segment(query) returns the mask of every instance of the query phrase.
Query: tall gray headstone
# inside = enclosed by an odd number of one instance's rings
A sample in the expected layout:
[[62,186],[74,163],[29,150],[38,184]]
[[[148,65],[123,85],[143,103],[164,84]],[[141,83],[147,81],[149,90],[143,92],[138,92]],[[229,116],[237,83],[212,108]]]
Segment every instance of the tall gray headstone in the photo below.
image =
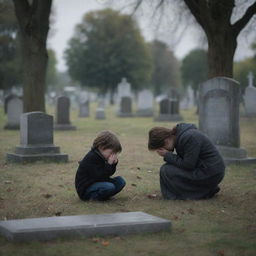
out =
[[70,100],[68,97],[64,96],[60,96],[57,98],[56,115],[56,123],[54,127],[55,130],[75,130],[76,128],[75,126],[71,125],[70,118]]
[[153,116],[153,95],[151,91],[146,89],[140,92],[139,91],[138,98],[137,115],[137,116],[144,117],[149,117]]
[[42,112],[29,112],[21,115],[20,122],[20,145],[16,146],[15,153],[7,153],[7,161],[12,162],[24,163],[29,162],[33,162],[41,160],[46,161],[63,162],[67,162],[68,158],[67,154],[60,154],[60,148],[54,145],[53,140],[53,117]]
[[246,162],[247,158],[246,150],[241,148],[240,147],[239,107],[240,91],[238,82],[232,79],[224,77],[217,77],[207,81],[200,85],[199,98],[199,129],[209,136],[212,141],[217,147],[222,155],[226,163],[238,162],[236,163]]
[[248,75],[248,87],[246,87],[245,92],[244,100],[245,104],[245,115],[249,117],[256,117],[256,89],[253,85],[253,78],[254,78],[252,73],[251,71]]
[[188,86],[188,89],[187,87],[184,95],[180,103],[180,108],[183,109],[191,109],[194,105],[195,104],[194,99],[194,93],[192,88],[190,87],[192,86]]
[[131,117],[133,116],[132,111],[132,101],[131,97],[125,96],[126,97],[122,97],[121,100],[120,105],[120,109],[118,115],[120,117]]
[[155,121],[181,121],[182,119],[181,115],[179,113],[179,103],[178,99],[170,98],[169,98],[165,97],[167,98],[162,98],[159,103],[159,116],[155,118]]
[[21,98],[17,96],[13,95],[11,95],[7,97],[5,101],[5,110],[7,114],[7,122],[4,128],[7,129],[19,129],[20,125],[20,117],[23,112],[23,103]]

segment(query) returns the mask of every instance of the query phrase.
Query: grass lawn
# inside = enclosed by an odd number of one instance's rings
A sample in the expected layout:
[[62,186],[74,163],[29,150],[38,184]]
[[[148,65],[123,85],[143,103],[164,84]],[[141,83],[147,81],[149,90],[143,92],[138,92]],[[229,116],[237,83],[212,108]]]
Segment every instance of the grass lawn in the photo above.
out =
[[[92,214],[134,211],[141,211],[171,220],[173,227],[170,233],[166,232],[153,234],[133,235],[119,237],[64,239],[46,242],[10,243],[0,236],[0,255],[6,256],[11,255],[59,255],[64,256],[83,255],[143,255],[206,256],[210,255],[223,256],[231,256],[256,255],[256,165],[244,166],[228,166],[224,180],[221,184],[221,191],[218,196],[210,200],[190,201],[169,201],[147,198],[148,194],[155,193],[160,194],[159,181],[159,167],[163,163],[162,159],[155,154],[147,150],[147,131],[154,126],[161,126],[172,127],[176,123],[156,123],[150,118],[115,118],[115,108],[107,107],[107,120],[94,120],[94,107],[90,118],[77,118],[78,111],[72,111],[72,124],[78,127],[76,131],[54,131],[54,144],[61,147],[61,152],[69,154],[69,162],[64,164],[48,163],[41,162],[23,165],[13,164],[6,164],[5,158],[6,152],[12,152],[15,146],[19,144],[19,131],[8,131],[3,129],[6,119],[1,106],[0,113],[0,219],[14,219],[60,215],[69,215]],[[113,130],[119,137],[123,147],[119,160],[117,175],[121,175],[127,180],[127,185],[124,190],[113,199],[107,202],[83,202],[78,199],[74,186],[74,177],[79,161],[90,148],[93,140],[98,132],[104,129]],[[242,147],[246,148],[250,156],[256,156],[256,119],[250,119],[242,118],[240,125]],[[181,112],[186,122],[198,123],[198,117],[194,114],[195,110]],[[49,113],[54,113],[50,108]]]

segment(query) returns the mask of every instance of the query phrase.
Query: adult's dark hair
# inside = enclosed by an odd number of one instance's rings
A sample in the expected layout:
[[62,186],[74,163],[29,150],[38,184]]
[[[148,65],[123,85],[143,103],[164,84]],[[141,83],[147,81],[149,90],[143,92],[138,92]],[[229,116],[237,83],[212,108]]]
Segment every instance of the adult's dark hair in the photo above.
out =
[[166,139],[174,137],[176,133],[176,126],[171,129],[170,129],[163,127],[156,127],[152,128],[149,132],[148,145],[148,149],[151,150],[155,150],[161,148],[165,146],[165,141]]
[[98,134],[93,143],[93,146],[91,147],[98,149],[99,147],[103,149],[112,149],[113,151],[113,152],[117,153],[122,151],[122,147],[116,135],[113,133],[109,131],[103,131]]

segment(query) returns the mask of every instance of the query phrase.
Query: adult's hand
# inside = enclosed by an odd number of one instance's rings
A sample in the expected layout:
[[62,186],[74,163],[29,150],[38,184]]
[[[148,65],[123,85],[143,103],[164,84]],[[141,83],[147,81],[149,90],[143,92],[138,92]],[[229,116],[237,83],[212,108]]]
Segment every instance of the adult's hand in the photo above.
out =
[[161,156],[164,157],[167,152],[170,152],[164,148],[160,148],[155,151]]

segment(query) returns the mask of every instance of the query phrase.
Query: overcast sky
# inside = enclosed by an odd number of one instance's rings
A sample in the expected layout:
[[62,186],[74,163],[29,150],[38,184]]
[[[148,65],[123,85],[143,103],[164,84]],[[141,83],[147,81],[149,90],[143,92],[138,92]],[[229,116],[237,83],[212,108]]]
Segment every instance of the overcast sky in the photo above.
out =
[[[63,55],[64,51],[67,47],[68,40],[72,37],[74,29],[76,24],[80,23],[83,15],[87,12],[101,9],[106,7],[107,0],[53,0],[54,20],[53,29],[50,34],[48,41],[48,48],[52,48],[56,53],[57,60],[58,62],[57,67],[59,71],[65,71],[66,69],[65,60],[64,62]],[[168,42],[168,38],[164,38],[166,42],[171,45],[176,57],[180,59],[184,57],[189,51],[196,47],[200,46],[200,39],[194,29],[187,29],[185,33],[183,33],[180,41],[173,46],[173,42]],[[155,30],[153,31],[152,27],[152,23],[145,14],[143,18],[143,13],[138,15],[139,17],[139,24],[143,34],[147,41],[152,40],[155,35]],[[243,42],[239,44],[236,54],[235,59],[240,60],[251,55],[252,53],[249,48],[249,42],[243,39]]]

